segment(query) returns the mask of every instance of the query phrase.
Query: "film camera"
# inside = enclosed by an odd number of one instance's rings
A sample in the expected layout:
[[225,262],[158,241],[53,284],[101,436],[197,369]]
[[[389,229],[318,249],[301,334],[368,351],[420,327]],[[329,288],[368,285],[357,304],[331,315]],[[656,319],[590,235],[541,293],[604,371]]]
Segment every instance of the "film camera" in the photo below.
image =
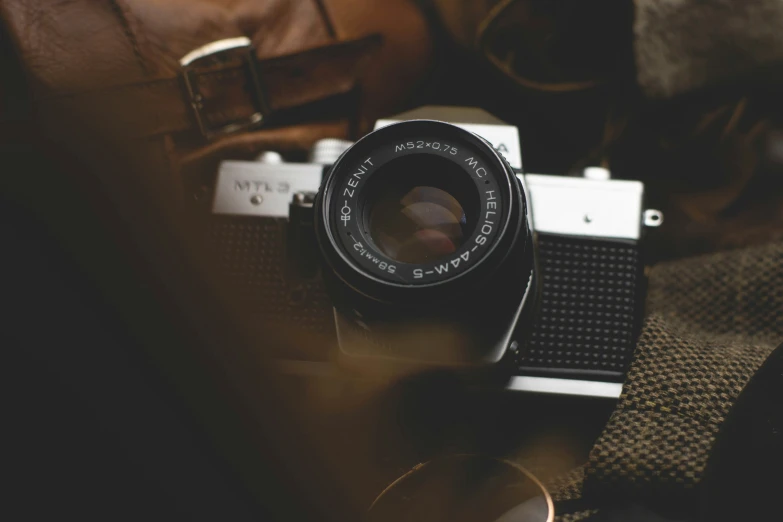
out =
[[659,211],[643,210],[644,187],[640,181],[612,180],[605,168],[586,169],[584,177],[523,174],[517,129],[475,109],[427,107],[378,122],[376,130],[354,143],[325,140],[316,144],[307,163],[284,163],[276,153],[266,153],[256,162],[224,161],[217,178],[210,221],[211,239],[229,279],[269,314],[294,319],[296,328],[334,328],[342,356],[368,361],[377,360],[475,368],[509,368],[511,390],[618,398],[634,349],[643,304],[644,280],[640,246],[644,225],[657,226],[663,219]]

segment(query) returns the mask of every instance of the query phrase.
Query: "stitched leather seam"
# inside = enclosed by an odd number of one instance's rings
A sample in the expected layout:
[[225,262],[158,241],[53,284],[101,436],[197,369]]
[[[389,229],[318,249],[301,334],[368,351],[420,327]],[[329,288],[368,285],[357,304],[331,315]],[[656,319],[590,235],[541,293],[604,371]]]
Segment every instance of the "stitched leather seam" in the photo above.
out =
[[119,0],[108,0],[112,10],[118,18],[126,37],[131,45],[135,58],[146,74],[150,72],[141,53],[136,37],[132,30],[124,9],[119,4]]

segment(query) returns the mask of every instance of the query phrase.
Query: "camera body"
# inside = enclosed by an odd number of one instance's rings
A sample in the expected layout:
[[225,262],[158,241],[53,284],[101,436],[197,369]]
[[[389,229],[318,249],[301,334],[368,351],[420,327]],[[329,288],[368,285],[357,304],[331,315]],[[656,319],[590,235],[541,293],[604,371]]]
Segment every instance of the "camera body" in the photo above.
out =
[[586,169],[584,178],[522,173],[517,129],[478,110],[428,107],[379,121],[375,131],[355,144],[326,140],[315,145],[309,163],[283,163],[269,153],[259,162],[224,162],[220,167],[209,222],[211,240],[228,278],[249,297],[248,306],[261,304],[259,313],[292,317],[297,327],[327,333],[331,322],[342,354],[360,360],[388,360],[452,366],[491,367],[501,365],[510,371],[509,390],[617,398],[632,356],[642,314],[644,283],[641,243],[644,224],[659,225],[661,213],[643,210],[644,187],[640,181],[612,180],[605,169]]

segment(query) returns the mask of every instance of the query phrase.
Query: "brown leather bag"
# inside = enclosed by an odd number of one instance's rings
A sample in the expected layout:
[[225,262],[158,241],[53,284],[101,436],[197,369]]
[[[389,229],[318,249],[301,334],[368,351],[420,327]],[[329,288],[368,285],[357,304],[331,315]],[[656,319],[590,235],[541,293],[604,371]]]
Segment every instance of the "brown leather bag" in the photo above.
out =
[[[0,14],[25,70],[36,121],[46,136],[85,162],[100,167],[101,149],[108,147],[125,153],[141,172],[171,172],[171,179],[150,179],[151,186],[174,182],[166,190],[176,191],[189,172],[210,173],[224,157],[251,157],[264,149],[278,149],[285,153],[302,149],[321,137],[354,137],[379,116],[401,109],[429,64],[431,48],[428,26],[413,0],[370,0],[357,3],[346,0],[101,0],[78,0],[73,2],[1,0]],[[238,38],[248,38],[252,45],[246,48]]]

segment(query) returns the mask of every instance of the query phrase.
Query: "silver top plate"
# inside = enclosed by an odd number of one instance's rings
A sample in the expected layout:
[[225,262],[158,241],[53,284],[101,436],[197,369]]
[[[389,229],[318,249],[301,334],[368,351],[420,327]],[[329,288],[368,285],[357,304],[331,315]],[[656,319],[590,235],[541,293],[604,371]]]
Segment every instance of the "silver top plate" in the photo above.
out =
[[289,216],[289,205],[295,192],[308,191],[316,192],[319,188],[322,176],[322,166],[311,164],[266,164],[258,162],[238,161],[223,161],[219,169],[212,209],[214,214],[284,218]]
[[640,181],[618,180],[602,180],[534,174],[528,174],[523,176],[529,190],[535,231],[539,232],[568,235],[618,239],[638,240],[641,234],[644,185]]
[[446,122],[478,135],[488,141],[507,160],[511,167],[518,169],[522,169],[522,163],[519,134],[517,127],[507,124],[482,110],[474,108],[439,106],[425,106],[390,118],[378,120],[375,126],[375,130],[398,122],[420,119],[428,119]]

